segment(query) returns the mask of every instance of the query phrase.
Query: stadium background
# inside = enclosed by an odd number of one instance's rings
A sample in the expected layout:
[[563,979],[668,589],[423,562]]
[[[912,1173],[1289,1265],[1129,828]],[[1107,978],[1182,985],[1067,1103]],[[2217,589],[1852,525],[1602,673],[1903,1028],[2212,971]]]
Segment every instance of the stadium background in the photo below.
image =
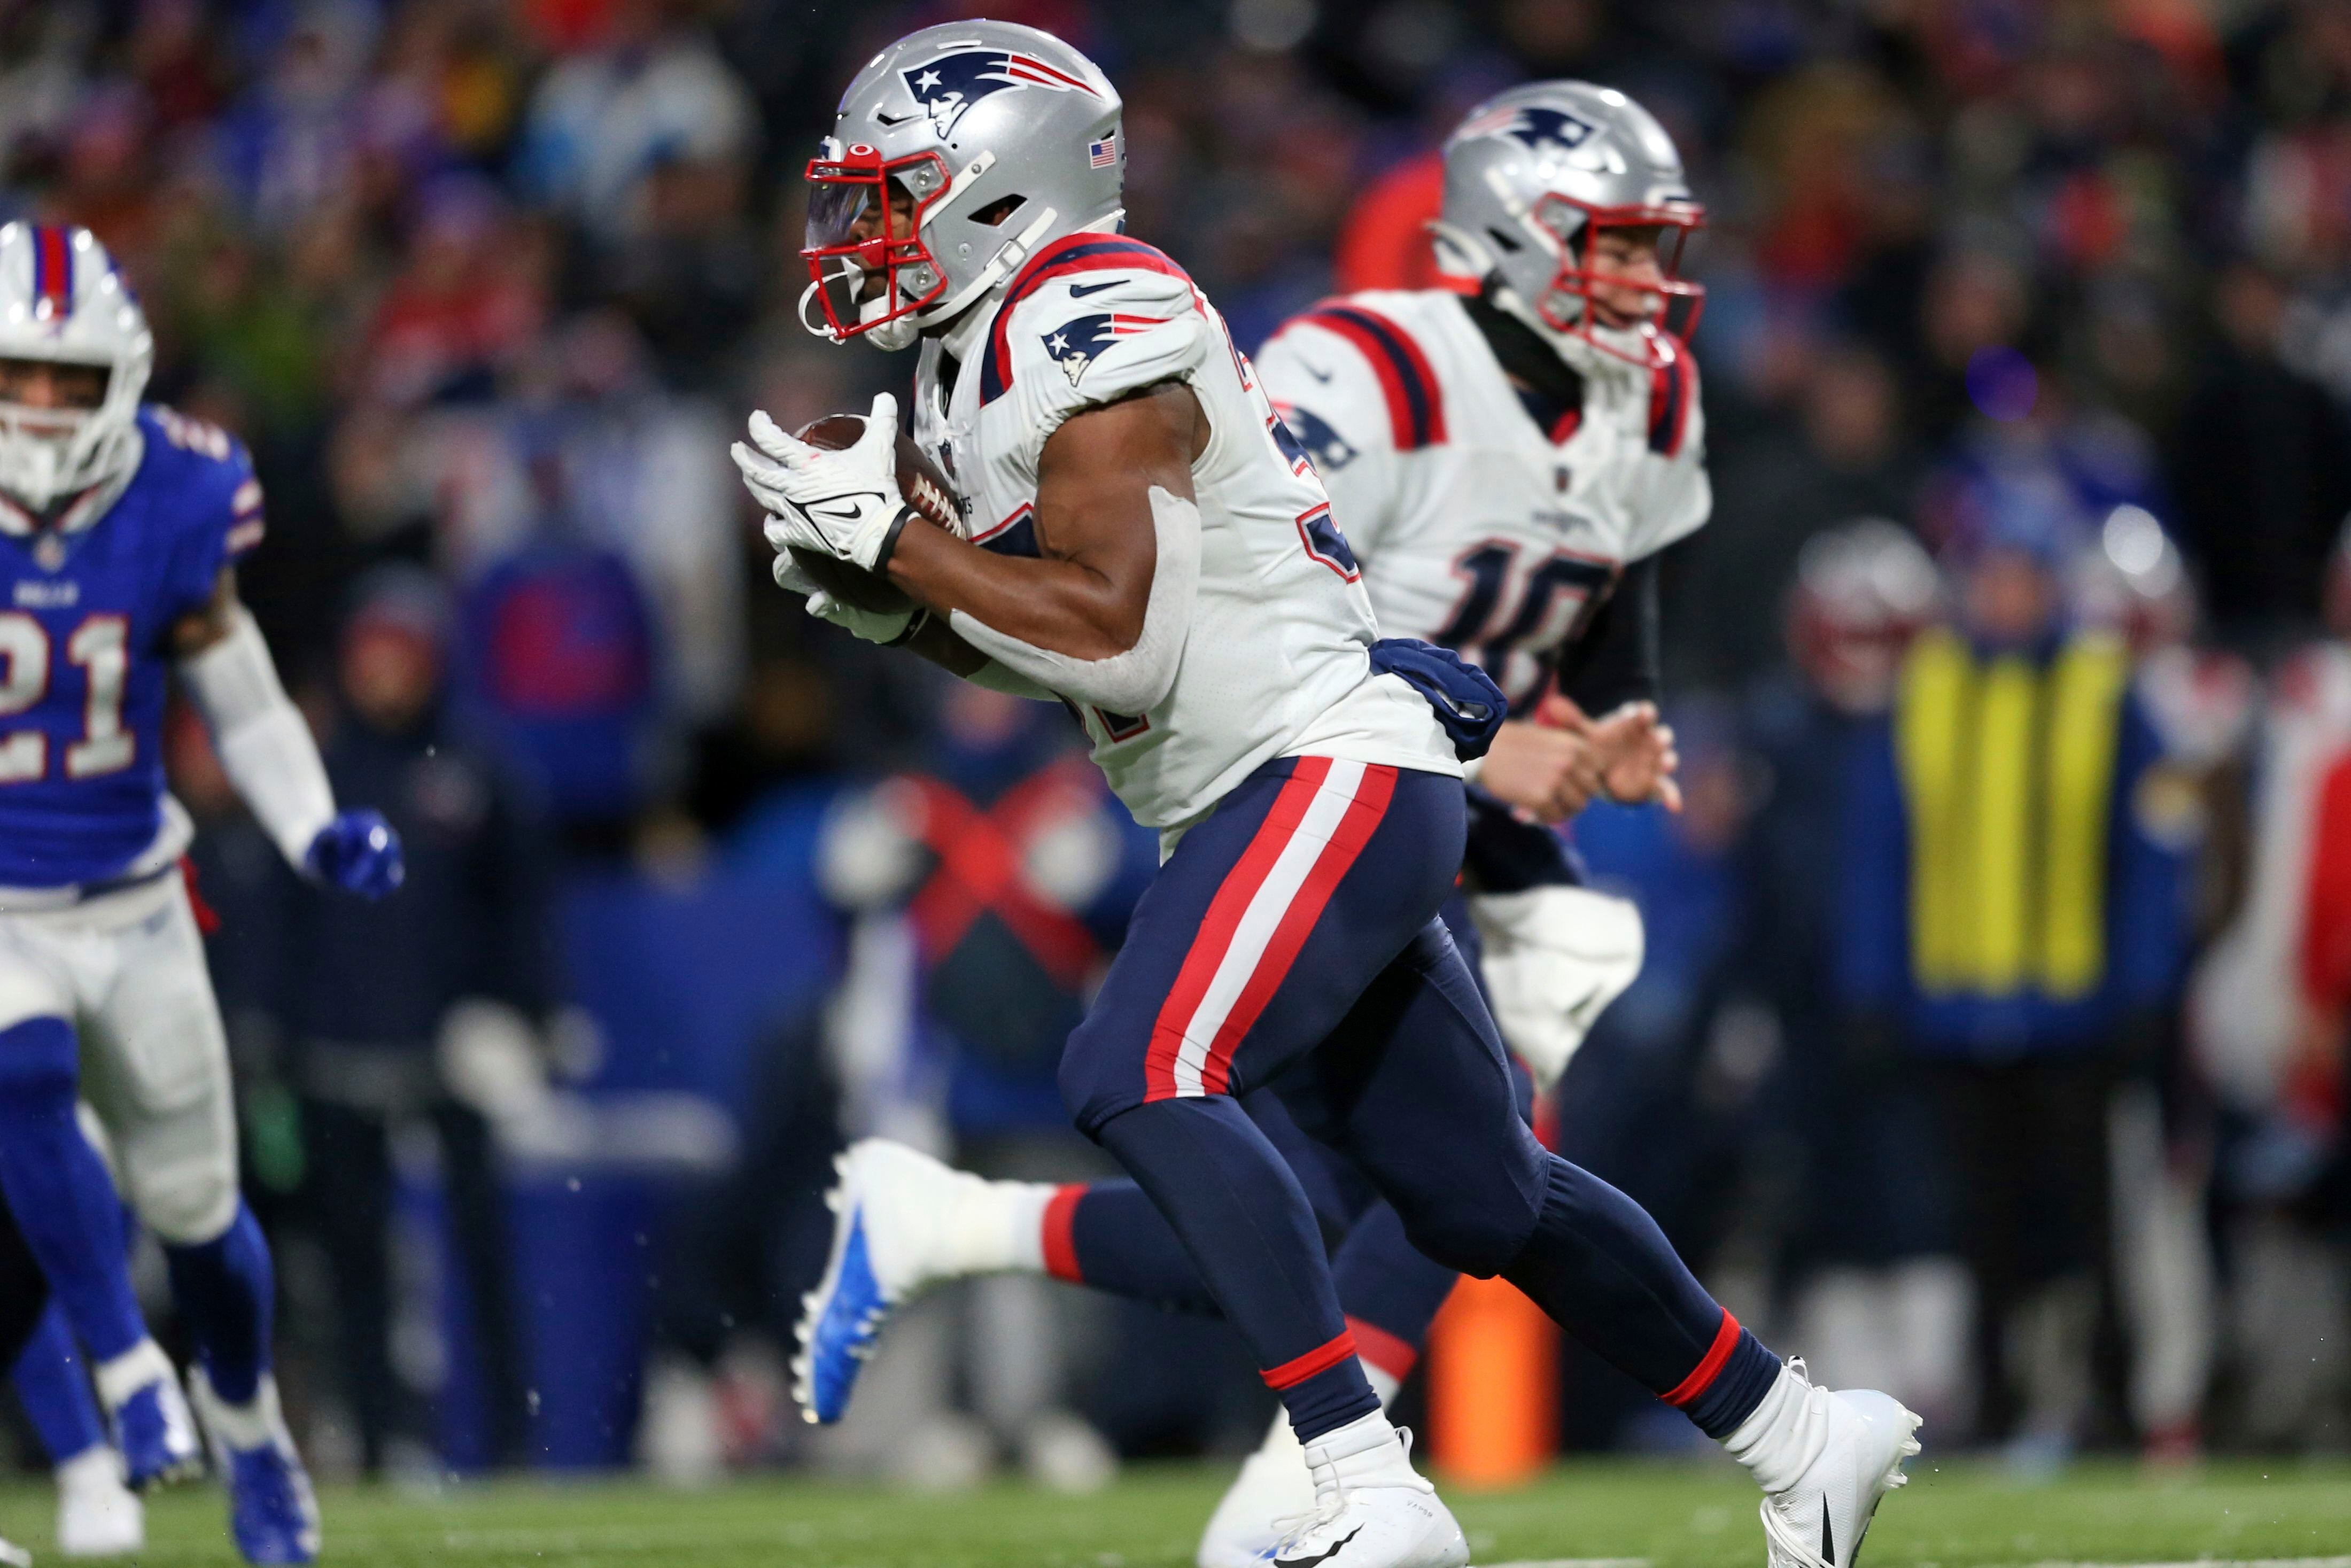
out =
[[[905,1325],[865,1423],[817,1444],[779,1409],[776,1341],[824,1234],[813,1195],[841,1135],[889,1129],[1008,1174],[1098,1170],[1052,1104],[1053,963],[987,949],[911,1023],[886,1016],[910,986],[899,895],[935,871],[919,846],[875,844],[876,781],[914,768],[984,801],[1053,761],[1068,739],[816,625],[777,591],[724,443],[753,405],[790,426],[902,384],[910,366],[799,332],[797,171],[844,79],[877,44],[956,7],[741,0],[0,1],[0,214],[89,224],[122,260],[157,328],[155,395],[241,434],[268,489],[270,535],[243,584],[350,799],[404,791],[427,873],[379,915],[305,902],[182,725],[175,777],[206,830],[199,855],[244,1092],[250,1185],[282,1255],[284,1373],[299,1432],[325,1472],[649,1463],[677,1478],[775,1461],[956,1481],[1000,1457],[1072,1486],[1124,1455],[1246,1446],[1267,1406],[1222,1332],[1020,1286],[969,1291]],[[1782,611],[1807,537],[1871,515],[1942,545],[1995,469],[2046,501],[2030,526],[2079,560],[2144,569],[2140,517],[2161,522],[2202,591],[2195,664],[2226,771],[2253,757],[2264,682],[2318,638],[2351,492],[2351,5],[2337,0],[1665,0],[1637,7],[1583,0],[1161,0],[1150,5],[1008,1],[987,11],[1051,29],[1095,55],[1127,95],[1130,229],[1181,260],[1250,344],[1331,291],[1415,280],[1436,140],[1483,92],[1533,75],[1586,75],[1634,92],[1673,129],[1711,219],[1697,264],[1716,517],[1669,565],[1667,654],[1693,806],[1681,819],[1604,810],[1579,830],[1593,869],[1645,904],[1650,966],[1579,1061],[1556,1120],[1562,1145],[1641,1197],[1743,1316],[1849,1381],[1876,1354],[1906,1398],[2030,1467],[2061,1464],[2076,1442],[2179,1458],[2216,1447],[2341,1447],[2348,1385],[2338,1030],[2269,1104],[2219,1095],[2179,1023],[2112,1048],[2096,1086],[2111,1142],[2060,1174],[2091,1187],[2100,1246],[2042,1318],[1972,1332],[1952,1169],[1918,1102],[1933,1081],[1898,1045],[1865,1064],[1907,1131],[1896,1215],[1833,1247],[1818,1230],[1863,1195],[1823,1164],[1804,1074],[1859,1045],[1757,986],[1753,939],[1795,877],[1835,874],[1834,835],[1773,862],[1753,827],[1803,779],[1768,761],[1770,718],[1794,689]],[[1685,1440],[1596,1364],[1562,1356],[1557,1424],[1570,1448],[1645,1448]],[[1077,807],[1052,850],[1102,943],[1149,851]],[[2202,798],[2172,818],[2189,884],[2226,859]],[[2181,897],[2175,998],[2210,921]],[[1874,1312],[1925,1314],[1873,1348]]]

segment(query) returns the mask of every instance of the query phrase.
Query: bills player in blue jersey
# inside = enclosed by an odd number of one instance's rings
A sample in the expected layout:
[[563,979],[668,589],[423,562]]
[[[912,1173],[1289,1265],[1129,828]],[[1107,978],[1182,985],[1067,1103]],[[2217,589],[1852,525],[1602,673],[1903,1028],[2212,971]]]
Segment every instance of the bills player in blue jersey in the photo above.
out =
[[141,1323],[125,1264],[119,1209],[108,1171],[75,1122],[78,1095],[92,1104],[110,1143],[124,1197],[163,1246],[176,1301],[198,1355],[190,1387],[231,1496],[233,1535],[253,1563],[309,1563],[318,1552],[317,1505],[283,1421],[268,1364],[274,1281],[266,1242],[236,1188],[236,1136],[225,1039],[181,862],[193,829],[162,778],[161,727],[171,676],[207,724],[225,770],[259,822],[302,873],[368,898],[389,894],[402,875],[398,838],[373,810],[338,811],[316,746],[235,591],[234,562],[262,538],[261,492],[243,447],[221,430],[141,401],[153,356],[145,318],[103,248],[87,230],[16,223],[0,228],[0,1186],[91,1364],[135,1486],[172,1479],[197,1467],[195,1438],[173,1368]]

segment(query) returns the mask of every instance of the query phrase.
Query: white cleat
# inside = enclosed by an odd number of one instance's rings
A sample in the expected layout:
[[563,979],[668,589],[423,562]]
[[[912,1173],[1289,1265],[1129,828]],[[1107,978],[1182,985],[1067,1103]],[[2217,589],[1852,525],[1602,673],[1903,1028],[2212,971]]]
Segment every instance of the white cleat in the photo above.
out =
[[100,1444],[57,1465],[54,1473],[58,1493],[56,1541],[64,1556],[81,1558],[127,1555],[142,1550],[145,1543],[143,1503],[124,1483],[121,1458],[110,1446]]
[[1429,1482],[1412,1469],[1409,1460],[1410,1437],[1376,1412],[1322,1437],[1304,1450],[1316,1494],[1311,1513],[1285,1522],[1290,1526],[1266,1560],[1274,1568],[1466,1568],[1469,1555],[1461,1530]]
[[[1907,1483],[1901,1463],[1921,1450],[1916,1434],[1922,1420],[1890,1396],[1872,1390],[1831,1391],[1810,1386],[1806,1377],[1806,1417],[1823,1421],[1827,1437],[1818,1457],[1791,1487],[1765,1497],[1760,1512],[1766,1533],[1769,1568],[1852,1568],[1884,1494]],[[1788,1364],[1800,1378],[1806,1375],[1801,1360]]]
[[1314,1480],[1285,1413],[1278,1413],[1265,1443],[1247,1458],[1208,1522],[1196,1552],[1196,1568],[1263,1568],[1281,1536],[1275,1521],[1311,1516],[1315,1507]]
[[826,1270],[817,1288],[804,1296],[792,1366],[794,1396],[807,1422],[831,1424],[844,1416],[859,1373],[889,1314],[928,1282],[971,1271],[967,1233],[974,1224],[973,1210],[985,1205],[991,1185],[903,1145],[870,1138],[852,1145],[835,1160],[837,1182],[825,1199],[837,1218]]

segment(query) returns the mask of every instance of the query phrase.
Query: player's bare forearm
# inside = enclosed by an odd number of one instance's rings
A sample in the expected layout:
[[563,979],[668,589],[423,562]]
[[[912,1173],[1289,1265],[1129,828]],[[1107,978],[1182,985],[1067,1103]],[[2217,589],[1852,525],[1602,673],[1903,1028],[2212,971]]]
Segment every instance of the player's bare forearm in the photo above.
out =
[[998,632],[1039,648],[1082,660],[1108,659],[1133,648],[1141,635],[1155,564],[1156,539],[1148,495],[1154,486],[1192,499],[1191,464],[1207,444],[1207,423],[1190,388],[1171,382],[1071,417],[1049,439],[1042,455],[1034,518],[1040,559],[998,556],[931,527],[909,524],[889,560],[891,580],[937,611],[963,611]]
[[234,630],[238,599],[234,570],[225,566],[216,577],[212,596],[202,609],[181,617],[169,630],[170,653],[174,659],[191,658],[217,644]]

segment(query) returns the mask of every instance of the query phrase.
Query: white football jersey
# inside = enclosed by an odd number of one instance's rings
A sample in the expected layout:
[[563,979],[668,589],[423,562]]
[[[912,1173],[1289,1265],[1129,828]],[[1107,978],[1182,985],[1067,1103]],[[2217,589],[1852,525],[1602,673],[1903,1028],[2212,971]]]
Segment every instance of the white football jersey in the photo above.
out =
[[[1176,677],[1167,696],[1147,714],[1118,716],[1075,705],[1110,785],[1141,823],[1163,829],[1188,823],[1263,763],[1279,756],[1314,755],[1457,775],[1460,766],[1426,700],[1399,677],[1372,673],[1368,652],[1377,634],[1371,601],[1314,470],[1297,451],[1217,313],[1183,272],[1155,248],[1112,234],[1079,233],[1041,248],[994,304],[924,350],[917,373],[913,436],[958,488],[973,540],[1002,554],[1039,554],[1033,514],[1041,454],[1048,439],[1071,414],[1174,379],[1192,387],[1210,422],[1210,442],[1191,470],[1202,529],[1200,580]],[[943,373],[950,354],[957,361],[951,386]]]
[[1560,654],[1605,600],[1623,568],[1697,530],[1711,511],[1695,361],[1668,338],[1660,367],[1638,367],[1575,341],[1567,348],[1585,383],[1583,409],[1553,430],[1540,429],[1458,296],[1436,290],[1365,292],[1325,304],[1288,322],[1259,352],[1258,369],[1270,397],[1321,473],[1340,526],[1361,562],[1383,634],[1439,643],[1482,664],[1520,711],[1540,697]]

